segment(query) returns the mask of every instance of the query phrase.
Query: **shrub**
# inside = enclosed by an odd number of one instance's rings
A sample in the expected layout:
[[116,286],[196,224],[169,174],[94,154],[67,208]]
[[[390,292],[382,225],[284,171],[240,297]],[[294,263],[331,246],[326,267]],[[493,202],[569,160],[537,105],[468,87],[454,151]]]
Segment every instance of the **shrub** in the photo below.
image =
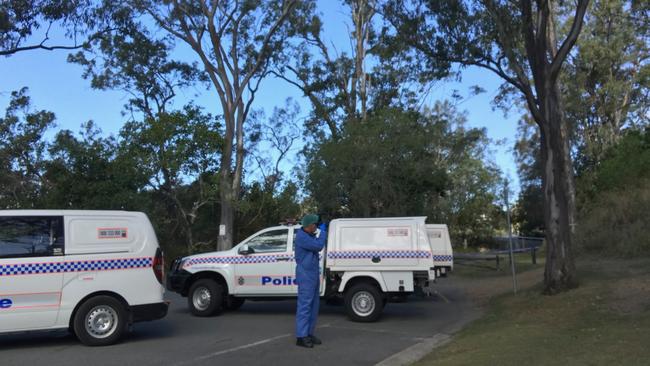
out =
[[576,243],[578,250],[616,256],[633,256],[650,255],[650,236],[648,232],[650,228],[650,180],[644,180],[635,187],[630,187],[626,189],[602,192],[595,197],[580,210],[576,232]]

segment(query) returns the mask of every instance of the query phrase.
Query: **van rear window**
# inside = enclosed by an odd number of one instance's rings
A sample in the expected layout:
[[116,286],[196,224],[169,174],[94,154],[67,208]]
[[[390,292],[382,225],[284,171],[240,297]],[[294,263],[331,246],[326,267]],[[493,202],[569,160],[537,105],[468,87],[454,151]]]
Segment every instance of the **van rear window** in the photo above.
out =
[[0,258],[42,257],[63,255],[65,242],[63,224],[63,217],[59,216],[20,216],[6,217],[0,217]]

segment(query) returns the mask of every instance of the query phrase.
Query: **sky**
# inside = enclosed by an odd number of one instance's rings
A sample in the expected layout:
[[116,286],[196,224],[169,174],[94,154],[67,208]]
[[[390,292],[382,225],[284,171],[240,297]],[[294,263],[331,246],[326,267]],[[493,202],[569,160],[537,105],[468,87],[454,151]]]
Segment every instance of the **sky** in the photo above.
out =
[[[128,98],[124,91],[99,91],[91,88],[89,80],[82,79],[82,66],[66,62],[68,51],[51,51],[38,50],[18,53],[9,57],[0,57],[0,113],[4,114],[11,92],[28,86],[33,110],[50,110],[56,114],[57,127],[48,133],[51,138],[58,130],[67,129],[78,132],[82,123],[92,120],[100,127],[105,135],[117,134],[127,118],[121,115]],[[480,85],[487,92],[468,98],[458,108],[466,112],[468,127],[486,128],[489,138],[503,143],[492,146],[494,163],[511,179],[511,187],[517,192],[518,182],[512,148],[515,141],[518,113],[512,113],[505,117],[501,110],[494,110],[491,103],[502,81],[491,72],[472,67],[462,70],[462,81],[443,81],[435,83],[426,100],[426,104],[431,105],[437,100],[450,99],[455,89],[463,96],[468,96],[471,85]],[[269,78],[263,82],[252,106],[270,116],[274,107],[283,105],[289,96],[299,103],[303,115],[307,115],[311,106],[298,89],[279,79]],[[336,44],[340,51],[345,51],[347,32],[348,16],[339,2],[328,0],[319,0],[318,5],[324,21],[324,38]],[[182,91],[177,98],[176,105],[183,105],[190,101],[205,108],[208,113],[217,114],[221,112],[215,91],[200,86],[189,90]],[[188,58],[194,57],[188,52]]]

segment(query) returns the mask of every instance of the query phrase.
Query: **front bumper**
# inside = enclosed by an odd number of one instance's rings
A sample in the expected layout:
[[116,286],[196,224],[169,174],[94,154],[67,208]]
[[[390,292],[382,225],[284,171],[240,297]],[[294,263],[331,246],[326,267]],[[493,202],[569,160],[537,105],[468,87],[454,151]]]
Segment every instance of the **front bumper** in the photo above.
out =
[[137,322],[150,321],[159,319],[164,318],[167,314],[169,306],[169,302],[165,301],[165,302],[149,304],[137,305],[131,306],[131,319],[133,323]]
[[191,273],[179,268],[180,262],[179,258],[173,262],[167,275],[166,282],[166,288],[170,291],[178,293],[186,297],[187,293],[188,286],[186,286],[187,282],[191,276]]

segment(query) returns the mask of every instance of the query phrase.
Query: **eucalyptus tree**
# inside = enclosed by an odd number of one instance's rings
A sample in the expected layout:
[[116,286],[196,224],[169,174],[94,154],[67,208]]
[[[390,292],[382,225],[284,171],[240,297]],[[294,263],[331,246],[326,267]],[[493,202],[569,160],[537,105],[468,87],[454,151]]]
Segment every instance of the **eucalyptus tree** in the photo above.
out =
[[[324,24],[320,17],[313,17],[301,35],[301,41],[292,43],[286,51],[292,54],[290,62],[279,65],[274,74],[300,90],[312,106],[311,115],[306,124],[310,131],[318,137],[338,139],[345,123],[365,122],[375,107],[379,109],[397,106],[411,107],[414,103],[421,86],[417,81],[424,73],[409,67],[406,61],[408,54],[398,46],[385,42],[386,38],[391,36],[394,29],[382,27],[382,17],[378,1],[374,0],[341,0],[341,11],[344,15],[339,24]],[[346,26],[347,36],[342,39],[329,39],[325,31],[325,27],[339,27]]]
[[161,1],[133,0],[133,7],[152,19],[156,25],[179,41],[187,45],[198,59],[216,94],[216,103],[221,109],[224,122],[223,150],[220,159],[219,182],[220,204],[221,209],[220,224],[226,230],[219,237],[217,248],[222,250],[230,248],[233,243],[233,227],[237,203],[241,192],[245,161],[247,150],[245,145],[248,121],[255,97],[263,80],[268,77],[273,66],[284,61],[283,49],[291,38],[303,30],[314,9],[313,1],[284,0],[280,1],[245,0],[227,1]]
[[[84,66],[83,77],[89,79],[92,87],[101,90],[114,89],[124,91],[129,97],[125,106],[125,114],[129,120],[120,131],[120,145],[117,160],[135,162],[144,176],[144,188],[153,191],[164,205],[166,214],[159,219],[170,222],[165,228],[180,232],[186,240],[186,252],[190,253],[197,244],[202,244],[196,238],[194,227],[200,211],[204,206],[214,204],[218,190],[213,178],[216,173],[222,144],[220,119],[204,112],[190,103],[179,109],[174,103],[177,94],[207,81],[197,64],[173,59],[174,44],[172,36],[156,37],[154,31],[148,28],[123,4],[107,4],[101,11],[117,28],[95,39],[83,50],[69,56],[69,61]],[[189,186],[197,188],[191,199],[187,199]]]
[[479,67],[500,77],[508,87],[513,88],[521,95],[540,132],[540,148],[543,170],[547,258],[544,278],[545,292],[551,294],[578,286],[571,237],[575,217],[575,186],[572,160],[570,152],[570,128],[567,124],[563,98],[559,82],[561,71],[581,32],[589,0],[577,0],[566,22],[568,30],[558,37],[555,7],[557,1],[529,0],[460,0],[446,1],[424,0],[387,1],[383,9],[385,16],[398,31],[400,41],[408,44],[418,51],[422,68],[448,68],[454,64]]

